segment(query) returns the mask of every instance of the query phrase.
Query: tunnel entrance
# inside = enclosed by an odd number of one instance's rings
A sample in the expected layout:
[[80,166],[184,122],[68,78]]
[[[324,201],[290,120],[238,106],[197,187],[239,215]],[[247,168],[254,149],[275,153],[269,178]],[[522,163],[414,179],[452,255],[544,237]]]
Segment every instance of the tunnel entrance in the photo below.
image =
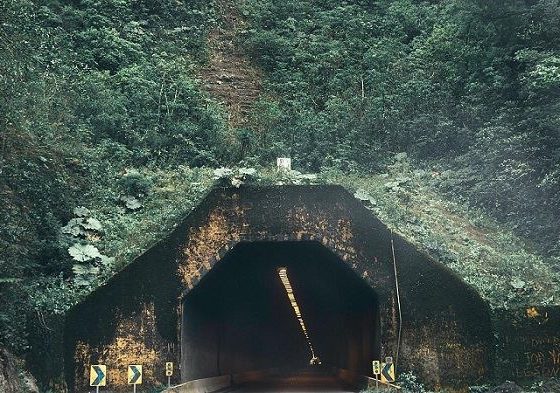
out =
[[368,375],[371,360],[380,357],[380,324],[378,300],[374,290],[337,256],[318,242],[308,241],[262,242],[241,242],[225,255],[183,299],[181,325],[181,372],[183,381],[271,368],[298,369],[309,367],[311,356],[309,345],[279,275],[279,269],[285,267],[312,345],[323,366],[345,369]]
[[[496,371],[496,332],[488,303],[455,272],[422,252],[416,246],[389,229],[346,190],[336,186],[264,186],[214,189],[178,227],[70,310],[65,319],[64,344],[65,378],[71,392],[88,390],[90,365],[105,364],[110,372],[111,389],[124,391],[127,387],[126,369],[128,364],[143,364],[145,386],[155,387],[167,382],[163,371],[168,361],[182,368],[171,377],[174,384],[205,377],[223,376],[206,382],[233,381],[230,375],[252,370],[269,370],[273,368],[299,368],[292,373],[279,371],[276,376],[301,375],[301,367],[309,367],[310,349],[277,268],[285,267],[314,350],[322,362],[323,370],[307,369],[308,376],[323,372],[330,366],[345,369],[334,376],[353,389],[361,376],[370,374],[371,360],[392,356],[398,359],[400,372],[412,371],[429,386],[463,389],[474,381],[487,381]],[[394,261],[397,261],[402,321],[398,314]],[[236,381],[239,386],[246,374]]]

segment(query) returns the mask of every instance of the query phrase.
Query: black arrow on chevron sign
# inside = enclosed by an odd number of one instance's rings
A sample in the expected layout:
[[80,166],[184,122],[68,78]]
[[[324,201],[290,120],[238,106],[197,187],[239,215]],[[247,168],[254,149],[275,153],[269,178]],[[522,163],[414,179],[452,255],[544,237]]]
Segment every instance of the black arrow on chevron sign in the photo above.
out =
[[141,375],[141,373],[139,369],[134,365],[131,365],[130,368],[131,369],[133,373],[133,377],[131,379],[129,383],[132,384],[136,384],[139,379]]
[[103,380],[105,376],[100,366],[94,365],[93,368],[97,375],[95,380],[93,381],[92,385],[95,386],[100,385]]

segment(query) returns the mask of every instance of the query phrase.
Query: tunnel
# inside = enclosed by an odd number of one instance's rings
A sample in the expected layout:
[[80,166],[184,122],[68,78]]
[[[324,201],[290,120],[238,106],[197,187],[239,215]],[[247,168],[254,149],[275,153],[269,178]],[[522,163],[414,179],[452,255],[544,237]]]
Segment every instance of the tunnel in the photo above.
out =
[[[380,358],[380,330],[378,299],[373,289],[345,263],[318,241],[280,242],[256,241],[240,243],[230,250],[197,285],[184,296],[182,305],[181,328],[181,376],[184,381],[223,375],[270,369],[296,370],[310,368],[311,348],[322,363],[320,367],[344,369],[366,374],[370,367],[371,359]],[[286,268],[291,286],[306,330],[301,326],[279,275],[279,268]]]
[[[397,374],[412,371],[431,387],[463,388],[474,381],[487,381],[494,374],[495,338],[488,304],[458,273],[429,256],[408,240],[391,230],[342,187],[334,186],[263,186],[259,187],[216,188],[173,230],[73,308],[66,316],[64,334],[65,382],[71,392],[87,392],[91,364],[107,364],[112,391],[127,391],[127,364],[143,364],[145,386],[160,387],[167,382],[165,367],[171,361],[176,367],[170,383],[179,385],[206,378],[224,380],[256,371],[291,369],[306,371],[339,368],[337,376],[345,375],[347,381],[371,375],[371,361],[391,356],[398,361]],[[308,342],[279,272],[284,267],[309,338]],[[310,367],[310,344],[323,365]]]

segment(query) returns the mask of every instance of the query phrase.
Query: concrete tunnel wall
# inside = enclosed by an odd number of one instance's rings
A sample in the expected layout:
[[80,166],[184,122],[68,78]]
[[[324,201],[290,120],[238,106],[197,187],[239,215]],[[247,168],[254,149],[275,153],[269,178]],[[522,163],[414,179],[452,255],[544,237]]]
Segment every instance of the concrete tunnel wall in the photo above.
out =
[[[354,287],[369,287],[376,298],[376,319],[373,335],[361,334],[363,341],[374,340],[366,352],[363,344],[336,344],[338,355],[328,354],[326,360],[332,359],[340,366],[364,372],[364,355],[396,356],[398,318],[389,230],[343,188],[335,186],[284,186],[279,187],[247,187],[239,189],[214,189],[171,235],[146,252],[72,310],[68,315],[65,332],[65,376],[70,391],[86,391],[90,364],[108,364],[109,384],[113,389],[126,388],[126,364],[143,364],[145,383],[155,385],[165,383],[164,365],[167,360],[183,365],[181,372],[174,375],[173,382],[185,381],[193,377],[208,377],[260,365],[251,355],[260,360],[269,353],[255,355],[250,351],[246,360],[231,360],[232,356],[244,353],[233,346],[225,352],[230,358],[215,358],[214,339],[196,336],[203,334],[192,324],[181,333],[181,327],[191,308],[196,306],[195,292],[202,292],[207,278],[210,283],[214,267],[227,266],[241,245],[253,242],[296,242],[322,244],[312,252],[331,256],[315,259],[339,264],[352,273]],[[493,375],[494,359],[493,330],[488,308],[476,293],[449,270],[418,251],[402,238],[395,236],[395,251],[398,264],[402,305],[402,337],[399,358],[399,371],[412,370],[433,386],[463,386],[488,379]],[[293,336],[289,350],[278,354],[278,359],[289,358],[301,348]],[[191,343],[192,355],[181,353],[181,340]],[[191,315],[204,319],[204,310],[195,312]],[[330,341],[324,333],[317,342]],[[344,348],[354,348],[343,356]],[[201,304],[209,300],[198,297]]]

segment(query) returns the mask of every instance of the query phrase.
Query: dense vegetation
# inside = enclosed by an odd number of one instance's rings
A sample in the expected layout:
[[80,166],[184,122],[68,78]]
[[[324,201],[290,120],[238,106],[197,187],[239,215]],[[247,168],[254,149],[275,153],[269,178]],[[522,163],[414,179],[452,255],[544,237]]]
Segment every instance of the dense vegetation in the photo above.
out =
[[560,101],[560,5],[557,1],[517,0],[495,2],[479,0],[423,1],[408,0],[296,1],[249,0],[244,10],[253,25],[243,38],[249,53],[266,72],[269,96],[261,102],[256,122],[264,123],[266,130],[255,150],[262,156],[272,146],[291,154],[302,165],[316,172],[326,165],[360,171],[377,170],[392,153],[407,152],[423,167],[433,172],[435,183],[454,195],[475,206],[481,207],[535,241],[542,252],[560,252]]
[[[175,1],[47,1],[10,0],[0,2],[0,136],[0,193],[2,201],[0,220],[0,289],[4,307],[0,311],[0,342],[19,352],[26,349],[27,314],[62,313],[98,274],[109,275],[121,262],[112,260],[121,250],[110,242],[122,239],[131,216],[138,217],[141,203],[159,205],[160,221],[187,211],[188,199],[181,208],[167,200],[169,184],[180,189],[198,179],[198,173],[182,166],[216,165],[222,152],[224,125],[219,108],[208,101],[197,87],[194,68],[206,60],[205,45],[207,31],[214,26],[212,4],[205,1],[191,1],[187,4]],[[80,285],[68,285],[67,278],[75,276]],[[83,205],[93,210],[76,209]]]
[[[560,250],[560,5],[557,0],[512,0],[505,2],[477,0],[423,1],[414,0],[286,1],[248,0],[237,4],[249,27],[237,33],[238,44],[263,72],[264,90],[247,123],[241,129],[231,129],[221,108],[204,91],[196,76],[208,57],[206,42],[209,30],[220,27],[219,12],[229,1],[179,0],[0,0],[0,284],[0,344],[20,353],[27,351],[29,315],[44,322],[43,314],[62,314],[74,301],[126,263],[173,224],[176,217],[187,213],[211,183],[212,171],[201,167],[271,165],[276,155],[291,155],[298,170],[351,174],[344,179],[371,178],[377,199],[385,189],[379,177],[397,157],[414,162],[407,178],[417,178],[466,205],[483,211],[528,240],[527,245],[541,254],[558,270]],[[438,243],[436,252],[451,254]],[[417,223],[410,233],[426,229]],[[351,181],[364,188],[362,180]],[[388,198],[403,197],[397,192]]]

